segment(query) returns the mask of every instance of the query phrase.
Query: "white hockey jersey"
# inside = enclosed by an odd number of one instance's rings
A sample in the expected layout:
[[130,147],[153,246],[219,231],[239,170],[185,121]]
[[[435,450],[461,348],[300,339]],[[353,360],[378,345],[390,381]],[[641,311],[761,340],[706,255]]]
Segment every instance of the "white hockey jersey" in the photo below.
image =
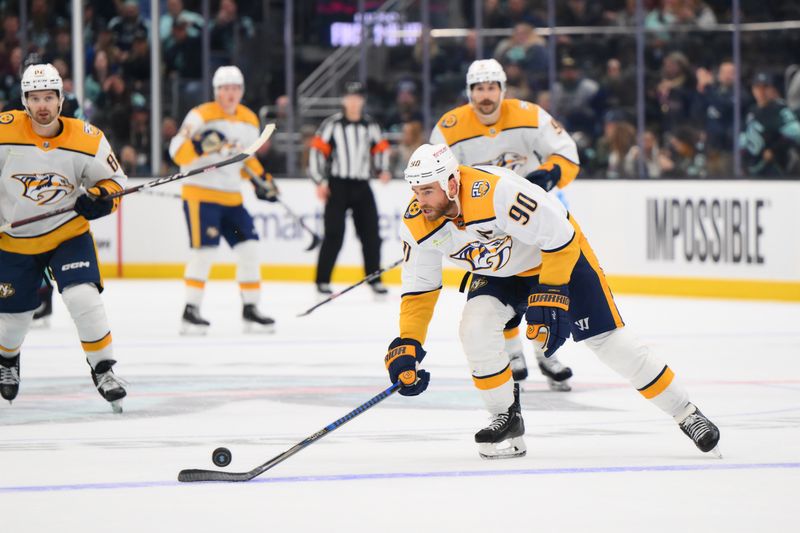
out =
[[442,258],[463,269],[481,275],[499,277],[539,275],[540,283],[551,285],[567,284],[581,252],[582,231],[558,200],[508,169],[491,166],[470,167],[461,166],[459,200],[462,214],[454,220],[443,218],[429,222],[422,214],[416,199],[412,200],[405,213],[400,231],[404,249],[404,258],[402,274],[401,337],[410,337],[423,342],[442,283]]
[[[0,219],[7,222],[28,218],[74,204],[76,199],[86,189],[99,184],[111,192],[122,191],[127,179],[103,133],[89,124],[77,119],[61,117],[62,131],[55,137],[40,137],[33,131],[30,118],[24,111],[12,111],[0,114]],[[73,211],[15,228],[0,236],[0,250],[29,255],[43,253],[54,249],[63,242],[88,231],[90,226],[87,220]]]
[[561,189],[575,179],[579,170],[579,161],[576,144],[560,124],[536,104],[514,99],[502,100],[499,118],[495,124],[487,126],[480,122],[472,106],[467,104],[445,113],[434,128],[430,138],[432,144],[444,143],[449,145],[460,163],[469,166],[492,165],[510,169],[522,176],[539,168],[550,170],[557,163],[561,169],[561,178],[558,185]]
[[[169,153],[175,163],[184,171],[219,162],[236,154],[254,142],[260,135],[258,117],[247,107],[239,105],[233,115],[226,114],[217,102],[208,102],[192,109],[187,115],[178,134],[170,142]],[[185,200],[215,203],[230,206],[242,204],[241,187],[242,178],[248,180],[252,177],[248,170],[257,177],[265,177],[264,168],[255,157],[250,157],[242,163],[230,165],[211,172],[207,172],[186,179],[182,189],[182,195]],[[198,155],[192,140],[203,133],[212,130],[218,132],[226,143],[222,150],[208,155]]]

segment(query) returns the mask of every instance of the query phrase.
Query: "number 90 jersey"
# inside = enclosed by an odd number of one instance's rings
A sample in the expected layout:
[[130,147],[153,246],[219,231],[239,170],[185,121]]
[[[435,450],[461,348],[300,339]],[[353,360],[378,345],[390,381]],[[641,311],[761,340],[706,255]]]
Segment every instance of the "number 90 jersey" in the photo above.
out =
[[[76,198],[89,188],[99,184],[111,193],[121,191],[127,179],[103,133],[93,126],[80,120],[64,117],[59,118],[63,129],[55,137],[41,137],[33,131],[30,118],[25,112],[12,111],[0,114],[0,221],[10,222],[43,214],[75,203]],[[15,228],[0,236],[0,250],[29,255],[43,253],[54,249],[60,244],[89,230],[88,221],[73,211]]]
[[400,232],[404,248],[402,291],[404,295],[437,290],[442,284],[442,258],[465,270],[487,276],[502,277],[540,275],[540,283],[558,285],[567,283],[579,254],[580,229],[557,199],[507,169],[490,166],[473,167],[461,166],[459,200],[462,214],[455,219],[426,220],[414,198],[405,212]]

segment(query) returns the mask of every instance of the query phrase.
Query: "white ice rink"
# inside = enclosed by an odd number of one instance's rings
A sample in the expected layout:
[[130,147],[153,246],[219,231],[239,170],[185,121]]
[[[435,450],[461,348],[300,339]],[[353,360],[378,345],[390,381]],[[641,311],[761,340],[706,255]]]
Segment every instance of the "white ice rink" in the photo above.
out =
[[175,477],[182,468],[213,468],[210,451],[223,444],[234,452],[230,471],[246,471],[272,458],[388,387],[382,356],[397,327],[398,287],[386,302],[376,302],[363,286],[301,319],[294,316],[316,301],[310,284],[265,284],[263,308],[279,322],[275,336],[242,335],[238,293],[233,282],[211,282],[203,310],[213,325],[208,337],[183,338],[176,334],[184,295],[181,281],[110,281],[105,292],[120,375],[130,382],[123,415],[114,415],[93,388],[73,325],[58,297],[51,329],[31,331],[22,349],[21,392],[13,405],[0,404],[0,532],[155,532],[334,531],[577,532],[626,531],[771,532],[800,531],[795,507],[800,483],[800,305],[791,304],[617,296],[624,320],[662,355],[690,390],[691,398],[720,426],[722,461],[700,453],[670,420],[603,365],[586,348],[568,341],[560,353],[575,372],[573,393],[549,392],[536,370],[524,385],[523,404],[528,455],[519,459],[486,462],[478,457],[472,434],[487,423],[456,338],[462,296],[453,289],[444,290],[426,345],[432,381],[427,393],[410,399],[395,395],[253,481],[241,484],[180,484]]

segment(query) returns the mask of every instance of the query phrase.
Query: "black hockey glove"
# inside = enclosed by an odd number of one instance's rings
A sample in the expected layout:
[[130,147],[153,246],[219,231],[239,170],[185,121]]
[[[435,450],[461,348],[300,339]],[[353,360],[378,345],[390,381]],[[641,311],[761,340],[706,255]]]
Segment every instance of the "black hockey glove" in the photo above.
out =
[[74,210],[80,215],[89,220],[97,219],[105,216],[113,212],[119,200],[106,198],[110,193],[105,187],[99,186],[95,186],[90,188],[82,195],[77,198],[75,203]]
[[278,201],[279,192],[272,176],[267,173],[263,179],[257,179],[253,178],[250,180],[254,187],[256,197],[261,200],[273,203]]
[[414,339],[397,337],[390,344],[385,359],[385,363],[392,383],[401,382],[402,386],[398,392],[404,396],[414,396],[426,391],[431,375],[425,370],[417,370],[418,363],[422,361],[426,354],[420,343]]
[[527,338],[541,344],[546,357],[552,356],[556,351],[570,337],[570,327],[568,313],[570,299],[567,285],[556,286],[548,285],[538,285],[530,295],[528,301],[528,307],[526,313],[527,329],[526,334]]
[[561,170],[559,165],[555,164],[551,170],[542,169],[538,169],[528,173],[525,177],[526,180],[540,187],[546,191],[549,191],[557,185],[561,177]]

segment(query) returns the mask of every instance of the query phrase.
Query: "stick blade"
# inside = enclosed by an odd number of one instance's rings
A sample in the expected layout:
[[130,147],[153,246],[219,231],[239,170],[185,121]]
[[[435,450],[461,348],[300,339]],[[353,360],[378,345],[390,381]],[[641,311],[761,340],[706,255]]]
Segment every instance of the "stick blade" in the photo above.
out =
[[248,472],[237,473],[197,469],[184,469],[179,472],[178,481],[183,482],[207,482],[211,481],[226,482],[237,482],[248,481],[255,477],[252,473]]
[[267,125],[266,125],[259,137],[259,138],[244,150],[243,151],[248,157],[253,155],[271,136],[276,128],[276,124],[272,123]]
[[312,232],[312,241],[306,249],[306,251],[311,251],[317,248],[321,244],[322,240],[317,234]]

